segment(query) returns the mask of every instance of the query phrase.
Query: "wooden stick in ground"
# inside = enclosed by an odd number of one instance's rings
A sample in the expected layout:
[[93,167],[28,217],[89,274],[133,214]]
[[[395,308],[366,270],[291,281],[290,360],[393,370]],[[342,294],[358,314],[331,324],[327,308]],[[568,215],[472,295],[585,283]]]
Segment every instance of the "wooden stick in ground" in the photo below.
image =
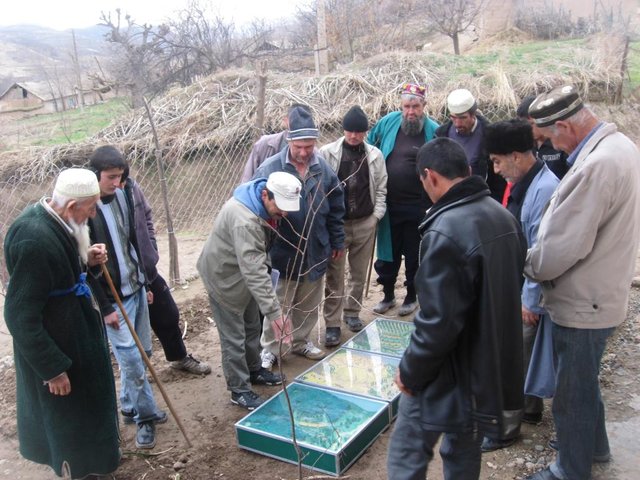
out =
[[376,230],[374,234],[374,241],[372,247],[369,265],[368,264],[367,277],[365,293],[365,298],[368,298],[373,267],[376,247],[377,237],[377,225]]
[[107,269],[105,264],[102,264],[102,272],[110,288],[112,294],[119,308],[140,353],[142,357],[165,401],[180,430],[184,437],[188,447],[193,447],[180,420],[164,388],[153,367],[129,318],[114,285],[111,277]]

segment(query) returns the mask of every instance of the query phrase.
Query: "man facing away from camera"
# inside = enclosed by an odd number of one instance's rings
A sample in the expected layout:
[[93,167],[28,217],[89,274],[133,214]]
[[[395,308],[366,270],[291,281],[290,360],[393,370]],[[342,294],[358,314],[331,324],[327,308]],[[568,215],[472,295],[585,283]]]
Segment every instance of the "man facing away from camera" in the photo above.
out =
[[419,309],[414,318],[415,330],[399,365],[396,382],[402,393],[397,420],[390,441],[387,466],[389,480],[424,480],[437,440],[444,434],[440,449],[445,480],[479,479],[481,464],[481,443],[483,434],[495,434],[508,427],[514,411],[521,411],[523,404],[522,334],[520,319],[520,282],[526,249],[526,244],[516,219],[490,197],[490,191],[483,179],[471,174],[463,148],[450,138],[439,138],[424,145],[418,152],[418,171],[422,185],[434,203],[421,225],[420,264],[416,277]]

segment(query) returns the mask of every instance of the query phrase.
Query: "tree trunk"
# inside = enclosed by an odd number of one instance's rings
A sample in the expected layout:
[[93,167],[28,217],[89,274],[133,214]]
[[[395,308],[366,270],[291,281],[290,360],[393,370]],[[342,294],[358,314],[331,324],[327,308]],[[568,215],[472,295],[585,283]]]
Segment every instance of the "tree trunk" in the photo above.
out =
[[452,35],[452,36],[454,51],[455,55],[460,55],[459,42],[459,37],[457,32]]

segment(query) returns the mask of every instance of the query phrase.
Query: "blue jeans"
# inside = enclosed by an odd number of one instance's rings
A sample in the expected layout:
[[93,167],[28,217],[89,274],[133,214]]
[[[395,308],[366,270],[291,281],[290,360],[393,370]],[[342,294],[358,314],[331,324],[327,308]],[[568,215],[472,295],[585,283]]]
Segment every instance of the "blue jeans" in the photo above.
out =
[[[427,468],[434,455],[433,449],[443,432],[427,430],[423,428],[420,419],[420,396],[412,397],[402,394],[396,424],[390,440],[387,463],[387,477],[391,480],[425,480]],[[482,434],[476,433],[445,433],[440,448],[440,453],[443,463],[444,480],[477,480],[480,474],[481,464],[481,448]]]
[[595,329],[579,329],[563,327],[553,323],[552,338],[557,357],[556,388],[552,409],[556,427],[559,452],[555,463],[551,465],[551,470],[557,477],[567,480],[587,480],[591,478],[591,468],[594,455],[607,455],[610,451],[605,425],[605,411],[600,392],[599,379],[600,363],[608,338],[613,332],[615,328]]
[[[135,409],[137,413],[133,420],[139,423],[153,419],[157,413],[157,408],[151,387],[146,376],[145,365],[138,349],[118,306],[114,304],[119,320],[120,328],[117,330],[108,326],[106,328],[112,350],[120,368],[120,397],[121,409],[128,412]],[[139,291],[122,299],[122,303],[131,321],[147,355],[151,355],[151,333],[145,288],[141,288]]]

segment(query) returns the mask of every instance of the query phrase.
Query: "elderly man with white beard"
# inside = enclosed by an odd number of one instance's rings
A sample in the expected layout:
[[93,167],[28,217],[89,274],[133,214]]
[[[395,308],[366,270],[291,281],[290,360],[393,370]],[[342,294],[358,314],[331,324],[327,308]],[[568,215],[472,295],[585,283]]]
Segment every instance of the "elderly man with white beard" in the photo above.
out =
[[89,246],[88,218],[95,216],[99,187],[94,172],[73,167],[60,173],[52,196],[28,207],[9,228],[4,244],[6,262],[10,277],[5,301],[4,318],[13,338],[17,391],[17,423],[21,454],[29,460],[51,466],[57,475],[66,475],[70,478],[84,478],[90,475],[104,475],[116,470],[120,457],[114,380],[103,322],[86,279],[87,266],[96,266],[106,261],[105,245]]

